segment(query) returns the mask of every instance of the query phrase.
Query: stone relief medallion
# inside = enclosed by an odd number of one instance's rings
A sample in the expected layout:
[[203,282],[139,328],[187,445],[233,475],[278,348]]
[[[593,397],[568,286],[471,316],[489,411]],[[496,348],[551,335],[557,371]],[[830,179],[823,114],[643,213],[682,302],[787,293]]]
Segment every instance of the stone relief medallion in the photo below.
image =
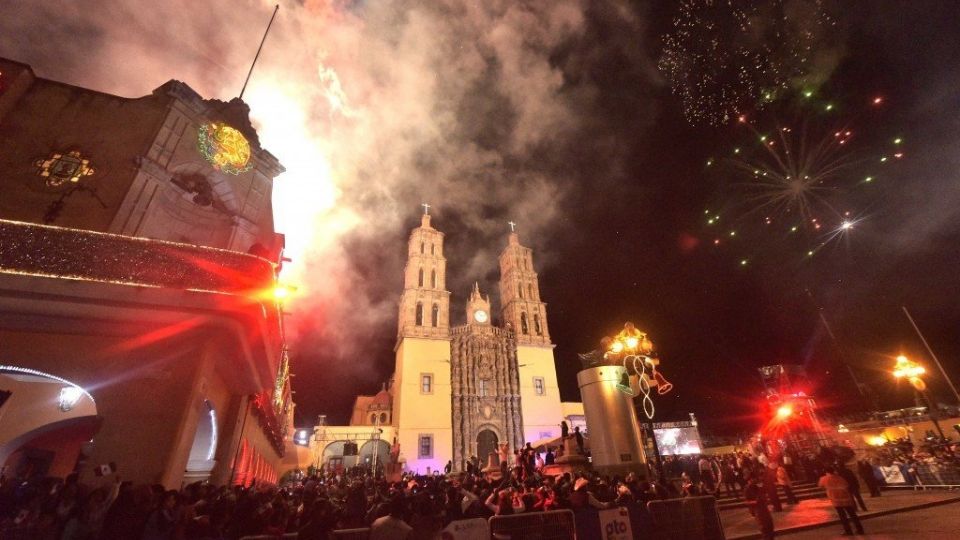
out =
[[490,419],[492,416],[494,411],[492,406],[490,405],[484,405],[481,410],[482,414],[485,419]]
[[66,183],[78,183],[83,177],[93,175],[95,170],[90,164],[90,160],[78,151],[52,153],[47,159],[36,160],[34,164],[38,171],[38,175],[44,178],[48,187],[59,187]]

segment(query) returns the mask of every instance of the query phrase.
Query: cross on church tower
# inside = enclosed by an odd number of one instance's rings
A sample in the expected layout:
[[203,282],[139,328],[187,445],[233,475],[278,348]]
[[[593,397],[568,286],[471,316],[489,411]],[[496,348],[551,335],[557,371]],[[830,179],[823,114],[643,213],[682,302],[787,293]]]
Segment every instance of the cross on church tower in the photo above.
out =
[[510,226],[511,232],[515,232],[516,223],[512,221],[509,221],[508,224]]
[[425,215],[429,215],[429,210],[431,207],[432,206],[427,203],[422,203],[421,205],[424,209],[424,213]]

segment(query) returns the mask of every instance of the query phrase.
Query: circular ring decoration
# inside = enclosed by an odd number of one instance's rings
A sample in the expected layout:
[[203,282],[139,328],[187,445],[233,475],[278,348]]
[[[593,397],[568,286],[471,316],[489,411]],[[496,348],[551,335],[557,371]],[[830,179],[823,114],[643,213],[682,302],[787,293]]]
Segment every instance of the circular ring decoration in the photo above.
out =
[[238,175],[252,169],[250,144],[240,131],[221,122],[211,122],[202,125],[198,132],[198,149],[207,161],[216,169],[229,174]]
[[651,389],[648,381],[646,377],[646,365],[647,357],[636,355],[629,355],[624,358],[624,368],[629,370],[627,362],[632,360],[632,366],[639,379],[639,389],[643,396],[642,401],[643,410],[648,419],[653,419],[655,413],[655,409],[653,401],[651,397]]

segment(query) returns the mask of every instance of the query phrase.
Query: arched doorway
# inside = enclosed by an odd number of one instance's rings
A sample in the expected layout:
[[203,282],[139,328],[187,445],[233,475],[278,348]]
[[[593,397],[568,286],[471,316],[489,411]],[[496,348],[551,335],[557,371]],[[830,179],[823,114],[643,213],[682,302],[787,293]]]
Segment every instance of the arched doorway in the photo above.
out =
[[82,463],[84,448],[99,430],[100,422],[95,401],[87,391],[74,383],[54,375],[23,367],[11,366],[0,366],[0,417],[0,467],[9,478],[37,476],[65,477]]
[[183,482],[187,484],[208,479],[212,470],[216,464],[215,459],[218,441],[218,429],[216,412],[210,400],[204,400],[200,408],[198,422],[190,452]]
[[359,463],[365,467],[371,467],[375,456],[380,468],[381,468],[389,462],[390,445],[385,441],[381,440],[371,440],[364,443],[359,450]]
[[498,440],[496,433],[489,429],[482,429],[477,436],[477,447],[478,457],[480,460],[481,467],[487,463],[488,457],[491,452],[496,452],[497,448]]

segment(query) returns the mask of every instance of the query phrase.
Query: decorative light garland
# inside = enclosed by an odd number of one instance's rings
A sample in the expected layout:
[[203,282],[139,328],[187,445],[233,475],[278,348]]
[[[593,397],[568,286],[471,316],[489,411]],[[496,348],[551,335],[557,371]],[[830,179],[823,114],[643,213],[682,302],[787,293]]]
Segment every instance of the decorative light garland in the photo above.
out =
[[95,401],[92,395],[80,386],[66,379],[41,371],[18,366],[6,365],[0,365],[0,373],[5,372],[12,372],[41,377],[48,378],[78,389],[95,404]]

